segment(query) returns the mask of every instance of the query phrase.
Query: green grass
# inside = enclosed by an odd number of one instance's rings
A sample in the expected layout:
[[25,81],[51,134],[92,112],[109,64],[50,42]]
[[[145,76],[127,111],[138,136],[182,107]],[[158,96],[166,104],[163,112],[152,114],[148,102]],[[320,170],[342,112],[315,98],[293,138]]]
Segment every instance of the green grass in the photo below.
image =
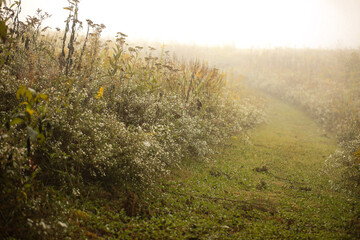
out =
[[294,107],[267,96],[269,122],[254,130],[250,135],[250,144],[246,144],[239,138],[229,139],[228,147],[217,154],[214,162],[190,164],[165,181],[162,187],[163,198],[150,204],[145,217],[127,217],[123,210],[118,212],[119,206],[109,203],[89,201],[83,208],[90,215],[80,223],[79,237],[133,239],[357,239],[355,216],[359,208],[359,203],[342,192],[331,190],[330,180],[334,181],[336,177],[324,172],[324,161],[336,148],[335,137],[325,134],[313,120]]

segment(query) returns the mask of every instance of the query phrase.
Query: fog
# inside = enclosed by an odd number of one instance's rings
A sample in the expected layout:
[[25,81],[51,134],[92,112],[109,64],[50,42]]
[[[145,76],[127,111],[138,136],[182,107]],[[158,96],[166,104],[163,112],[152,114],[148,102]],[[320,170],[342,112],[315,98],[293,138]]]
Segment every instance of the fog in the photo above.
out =
[[[96,23],[102,23],[107,26],[103,36],[115,36],[116,32],[120,31],[129,35],[129,39],[142,39],[150,41],[173,42],[211,46],[231,45],[240,48],[258,47],[263,48],[284,47],[309,48],[354,48],[360,46],[360,0],[295,0],[291,1],[285,0],[242,0],[238,1],[230,0],[217,1],[211,0],[200,0],[194,1],[188,0],[176,1],[156,0],[152,1],[142,0],[123,1],[113,0],[98,1],[92,0],[81,0],[80,5],[80,20],[90,19]],[[68,13],[64,8],[69,4],[64,0],[23,0],[22,20],[28,15],[34,15],[37,7],[53,15],[45,24],[54,27],[64,28],[64,21]]]

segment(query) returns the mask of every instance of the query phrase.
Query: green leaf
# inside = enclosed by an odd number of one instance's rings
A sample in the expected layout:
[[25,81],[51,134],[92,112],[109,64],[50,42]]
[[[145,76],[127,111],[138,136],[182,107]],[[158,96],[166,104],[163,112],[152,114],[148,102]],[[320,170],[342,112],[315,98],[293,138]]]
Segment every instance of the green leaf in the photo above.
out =
[[41,144],[45,141],[45,137],[44,134],[40,133],[37,135],[37,139],[40,144]]
[[32,141],[36,141],[37,140],[38,132],[31,127],[29,125],[27,128],[28,134],[30,137],[30,138]]
[[40,96],[41,99],[48,100],[48,95],[41,93]]
[[20,118],[14,118],[11,122],[10,124],[11,126],[19,124],[24,123],[24,120]]
[[31,101],[33,97],[33,94],[30,92],[32,91],[26,90],[25,95],[27,98],[29,103]]
[[30,104],[26,104],[26,110],[32,110],[32,106]]
[[24,85],[21,85],[17,91],[16,96],[17,99],[20,99],[20,96],[23,96],[25,94],[26,88]]

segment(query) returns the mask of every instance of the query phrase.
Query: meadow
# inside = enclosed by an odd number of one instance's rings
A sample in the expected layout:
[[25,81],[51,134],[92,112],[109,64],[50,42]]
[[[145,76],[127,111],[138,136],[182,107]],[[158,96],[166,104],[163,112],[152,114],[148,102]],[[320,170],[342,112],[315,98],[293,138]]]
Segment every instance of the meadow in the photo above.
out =
[[324,128],[324,134],[332,134],[336,136],[338,148],[327,161],[330,168],[342,168],[344,177],[341,188],[348,186],[353,195],[359,195],[358,187],[360,182],[359,155],[359,122],[360,118],[358,110],[360,106],[359,94],[360,60],[360,49],[296,49],[286,48],[264,49],[239,49],[229,46],[211,48],[180,45],[173,45],[178,49],[178,53],[189,58],[196,56],[206,60],[211,64],[219,66],[230,76],[234,85],[252,87],[266,92],[284,101],[298,106]]
[[114,39],[104,40],[101,35],[106,25],[78,19],[79,7],[77,0],[70,0],[64,29],[52,30],[42,24],[50,15],[39,10],[36,15],[20,21],[21,2],[0,1],[0,237],[5,239],[357,239],[360,235],[360,210],[359,199],[360,169],[359,98],[360,52],[355,50],[285,49],[238,49],[231,47],[204,47],[175,44],[136,44],[128,42],[126,33],[118,32]]

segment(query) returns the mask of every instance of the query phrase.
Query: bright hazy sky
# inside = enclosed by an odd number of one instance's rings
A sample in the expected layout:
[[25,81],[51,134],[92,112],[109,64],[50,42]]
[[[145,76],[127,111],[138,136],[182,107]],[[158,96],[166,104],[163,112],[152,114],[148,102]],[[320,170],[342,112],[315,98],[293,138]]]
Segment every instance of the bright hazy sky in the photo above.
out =
[[[232,44],[240,48],[255,47],[275,47],[279,46],[294,47],[360,47],[360,0],[101,0],[80,0],[80,20],[90,19],[96,23],[102,23],[106,25],[105,35],[114,36],[119,31],[129,35],[129,39],[144,39],[152,41],[168,42],[173,41],[206,45],[217,45]],[[34,15],[36,9],[39,8],[53,15],[45,24],[54,27],[64,28],[64,24],[68,11],[62,9],[68,5],[67,0],[22,0],[23,8],[23,15]]]

